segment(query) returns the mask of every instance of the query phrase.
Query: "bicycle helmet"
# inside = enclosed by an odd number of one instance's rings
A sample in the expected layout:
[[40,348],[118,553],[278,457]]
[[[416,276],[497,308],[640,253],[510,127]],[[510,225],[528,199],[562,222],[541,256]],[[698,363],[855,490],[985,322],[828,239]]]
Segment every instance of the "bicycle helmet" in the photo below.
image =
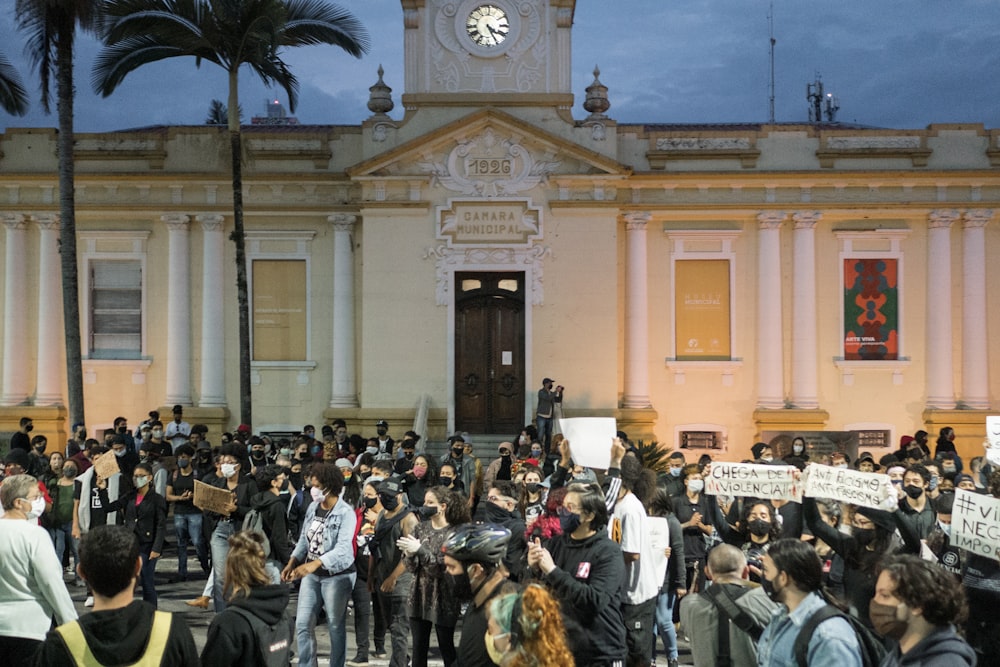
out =
[[508,543],[511,537],[511,532],[506,528],[500,525],[488,524],[468,524],[458,527],[452,535],[442,546],[442,552],[460,562],[469,562],[485,564],[498,564],[506,554]]

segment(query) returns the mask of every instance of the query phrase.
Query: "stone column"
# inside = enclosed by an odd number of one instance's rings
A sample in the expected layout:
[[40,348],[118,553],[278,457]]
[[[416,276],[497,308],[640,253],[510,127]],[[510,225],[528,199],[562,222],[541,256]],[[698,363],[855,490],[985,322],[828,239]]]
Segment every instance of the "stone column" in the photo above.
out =
[[815,238],[815,227],[822,214],[817,211],[805,211],[792,214],[794,224],[793,241],[794,264],[792,312],[792,359],[791,402],[796,408],[813,409],[818,408],[817,333]]
[[784,393],[782,296],[780,242],[780,229],[787,216],[785,212],[769,211],[758,214],[758,286],[757,331],[758,408],[779,409],[786,407]]
[[357,216],[345,214],[337,214],[327,217],[334,230],[334,252],[333,263],[334,271],[332,349],[332,390],[330,408],[358,407],[355,364],[355,308],[353,243],[352,236]]
[[160,217],[168,229],[168,293],[167,304],[166,403],[187,405],[191,404],[191,357],[190,342],[191,338],[190,295],[190,255],[188,245],[190,216],[181,214],[168,214]]
[[28,371],[28,342],[27,299],[25,279],[27,269],[26,252],[27,248],[25,215],[7,213],[2,215],[2,221],[6,229],[5,262],[4,325],[2,392],[0,396],[0,406],[14,406],[27,403],[31,392]]
[[990,208],[965,211],[963,227],[963,287],[962,340],[962,403],[970,409],[988,409],[990,405],[989,396],[988,347],[986,325],[987,315],[986,278],[985,227],[995,214]]
[[201,223],[203,231],[202,299],[201,320],[201,346],[200,407],[217,407],[226,405],[225,356],[224,295],[224,251],[223,216],[215,214],[197,215],[196,220]]
[[625,299],[625,314],[624,387],[622,408],[650,408],[649,387],[649,369],[647,255],[647,225],[652,216],[647,212],[634,212],[625,215],[627,261]]
[[953,372],[952,299],[951,243],[950,234],[952,225],[960,216],[958,210],[935,210],[930,213],[928,220],[927,323],[927,401],[930,408],[952,409],[956,407]]
[[40,232],[38,271],[38,318],[36,388],[35,405],[63,405],[63,397],[65,358],[61,272],[59,253],[59,240],[60,220],[58,214],[41,214],[34,216]]

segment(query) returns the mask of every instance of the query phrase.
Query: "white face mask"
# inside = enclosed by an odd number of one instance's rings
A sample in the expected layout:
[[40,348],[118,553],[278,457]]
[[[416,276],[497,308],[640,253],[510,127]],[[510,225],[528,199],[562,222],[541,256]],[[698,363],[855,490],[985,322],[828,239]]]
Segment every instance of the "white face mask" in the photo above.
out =
[[325,499],[326,495],[320,488],[316,487],[311,487],[311,497],[314,502],[321,502]]
[[687,482],[687,487],[690,492],[695,493],[699,493],[703,490],[704,486],[704,480],[691,480]]
[[942,531],[946,536],[950,536],[950,534],[951,524],[945,524],[939,521],[938,525]]
[[793,445],[793,452],[796,454],[801,454],[803,451],[803,447],[800,445]]
[[[26,512],[26,516],[27,520],[34,520],[39,518],[44,513],[45,507],[45,501],[44,497],[40,496],[33,500],[29,501],[31,506],[30,510]],[[25,497],[23,500],[28,501]]]
[[225,478],[230,478],[234,476],[236,472],[237,464],[224,463],[220,465],[222,474]]

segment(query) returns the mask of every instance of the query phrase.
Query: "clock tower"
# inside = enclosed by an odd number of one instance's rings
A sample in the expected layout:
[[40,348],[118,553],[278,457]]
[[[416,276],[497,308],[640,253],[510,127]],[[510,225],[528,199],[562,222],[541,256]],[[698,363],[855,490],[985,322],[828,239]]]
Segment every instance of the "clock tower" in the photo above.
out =
[[404,33],[405,89],[401,102],[408,109],[426,106],[547,106],[568,107],[572,105],[570,47],[575,0],[402,0],[405,29]]

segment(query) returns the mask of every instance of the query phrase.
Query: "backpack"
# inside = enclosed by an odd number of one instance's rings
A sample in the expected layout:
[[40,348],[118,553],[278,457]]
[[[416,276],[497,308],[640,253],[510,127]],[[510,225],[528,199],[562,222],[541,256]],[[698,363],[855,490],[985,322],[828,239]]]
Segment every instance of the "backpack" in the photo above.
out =
[[292,645],[292,629],[289,617],[283,613],[282,617],[276,625],[270,626],[250,611],[241,607],[232,606],[228,608],[240,615],[250,624],[254,636],[255,646],[258,658],[258,663],[264,667],[289,667],[291,659]]
[[751,589],[746,587],[723,584],[715,584],[707,588],[703,594],[717,609],[719,613],[717,628],[718,633],[717,642],[717,667],[731,667],[730,640],[730,625],[727,621],[731,621],[738,628],[750,636],[754,643],[758,642],[763,631],[763,627],[744,609],[734,603]]
[[808,646],[813,634],[820,623],[831,618],[838,617],[844,618],[851,626],[857,639],[860,649],[863,667],[878,667],[887,652],[882,642],[857,618],[849,614],[842,612],[834,606],[828,604],[813,613],[805,623],[796,638],[794,645],[794,653],[797,664],[801,667],[808,667]]
[[251,509],[245,515],[242,525],[242,531],[251,531],[260,534],[263,538],[263,547],[265,559],[269,558],[271,554],[271,549],[270,540],[265,530],[264,517],[262,513],[256,509]]

